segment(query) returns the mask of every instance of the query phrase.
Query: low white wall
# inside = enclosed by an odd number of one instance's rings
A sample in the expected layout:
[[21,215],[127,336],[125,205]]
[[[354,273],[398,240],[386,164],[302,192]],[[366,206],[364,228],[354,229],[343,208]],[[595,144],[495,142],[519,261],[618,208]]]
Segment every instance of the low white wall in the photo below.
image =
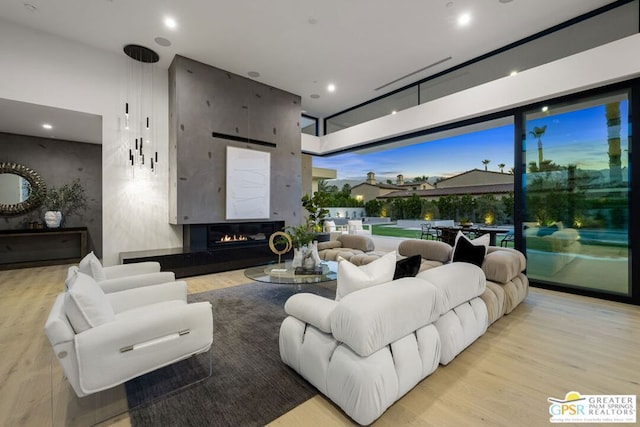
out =
[[330,210],[328,217],[332,218],[341,219],[363,219],[366,214],[365,208],[361,207],[331,207],[326,209]]
[[421,228],[421,224],[430,224],[433,226],[454,226],[455,224],[454,220],[397,220],[397,226],[401,228]]

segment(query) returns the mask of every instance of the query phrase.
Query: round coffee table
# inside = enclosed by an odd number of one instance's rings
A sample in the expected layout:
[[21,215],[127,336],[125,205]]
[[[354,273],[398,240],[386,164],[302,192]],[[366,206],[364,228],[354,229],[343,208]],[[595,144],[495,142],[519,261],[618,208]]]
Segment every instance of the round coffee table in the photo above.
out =
[[247,268],[244,273],[246,277],[259,282],[282,284],[293,284],[318,283],[336,280],[337,276],[337,263],[333,261],[323,261],[320,265],[322,274],[296,274],[295,269],[291,265],[291,261],[286,261],[285,263],[264,265],[255,267]]

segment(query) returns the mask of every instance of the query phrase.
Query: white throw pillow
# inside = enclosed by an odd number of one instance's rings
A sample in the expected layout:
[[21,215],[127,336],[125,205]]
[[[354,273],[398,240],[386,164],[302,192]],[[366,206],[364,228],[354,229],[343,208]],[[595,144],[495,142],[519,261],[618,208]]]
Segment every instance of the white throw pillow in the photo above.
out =
[[339,262],[338,267],[337,280],[336,301],[355,291],[388,282],[392,280],[395,272],[396,260],[396,252],[393,251],[368,264],[360,266],[356,266],[345,260]]
[[453,257],[456,251],[456,247],[460,238],[463,238],[470,242],[476,246],[485,246],[485,256],[490,242],[490,234],[486,233],[479,237],[471,240],[466,237],[462,232],[463,231],[458,231],[456,236],[455,241],[451,255],[451,260],[453,260]]
[[115,314],[106,296],[100,286],[88,275],[78,272],[76,277],[69,290],[65,293],[64,304],[65,313],[74,330],[79,333],[96,326],[115,320]]
[[83,258],[80,262],[78,267],[80,272],[87,275],[91,277],[97,281],[102,281],[106,280],[106,276],[102,265],[99,260],[92,251]]

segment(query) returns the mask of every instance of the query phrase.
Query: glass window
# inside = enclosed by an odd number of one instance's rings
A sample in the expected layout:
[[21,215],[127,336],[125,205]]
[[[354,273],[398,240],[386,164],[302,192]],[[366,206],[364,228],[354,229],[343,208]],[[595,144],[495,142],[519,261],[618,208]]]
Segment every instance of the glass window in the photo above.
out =
[[419,104],[424,103],[488,82],[580,52],[629,36],[638,32],[639,1],[633,1],[616,7],[589,18],[521,43],[465,65],[460,64],[435,76],[427,77],[409,87],[401,88],[396,91],[346,111],[328,117],[325,122],[325,133],[327,134],[399,111]]
[[528,262],[527,273],[530,279],[568,287],[580,288],[619,295],[630,295],[629,232],[630,181],[629,160],[629,104],[627,91],[559,105],[548,105],[539,110],[525,114],[523,152],[525,167],[523,182],[525,205],[523,223],[524,244]]
[[309,116],[302,114],[300,121],[301,133],[310,134],[308,135],[318,136],[318,119],[314,117]]
[[391,94],[377,100],[371,102],[362,107],[353,109],[337,115],[333,116],[326,121],[326,132],[327,134],[381,117],[398,112],[405,109],[419,105],[419,87],[415,86]]

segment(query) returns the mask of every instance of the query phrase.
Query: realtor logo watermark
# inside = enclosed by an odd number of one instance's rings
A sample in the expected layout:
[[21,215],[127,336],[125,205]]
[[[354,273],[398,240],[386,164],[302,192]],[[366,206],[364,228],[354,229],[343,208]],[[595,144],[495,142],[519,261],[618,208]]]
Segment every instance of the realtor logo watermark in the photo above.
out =
[[551,404],[549,408],[550,422],[555,423],[636,423],[636,395],[582,395],[578,392],[574,391],[570,391],[566,395],[564,399],[550,397],[547,399]]

